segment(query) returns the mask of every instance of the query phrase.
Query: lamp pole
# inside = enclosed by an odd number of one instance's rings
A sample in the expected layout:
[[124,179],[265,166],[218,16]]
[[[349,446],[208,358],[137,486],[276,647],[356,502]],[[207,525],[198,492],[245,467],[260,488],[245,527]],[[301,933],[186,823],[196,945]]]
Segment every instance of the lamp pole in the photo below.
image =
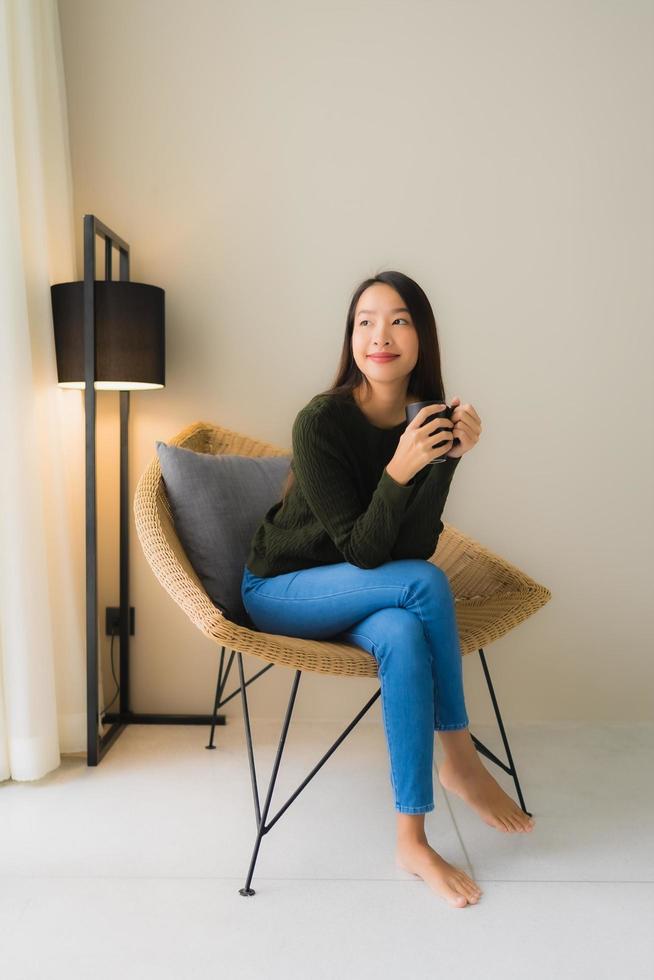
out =
[[120,480],[120,715],[103,737],[99,731],[99,656],[98,631],[97,544],[96,449],[96,348],[95,291],[96,235],[105,239],[105,281],[112,280],[112,249],[114,245],[119,249],[119,280],[129,281],[129,245],[93,215],[87,213],[84,217],[84,356],[86,487],[86,627],[87,649],[87,765],[96,767],[110,746],[126,726],[125,716],[129,713],[129,608],[127,497],[127,426],[129,410],[129,391],[120,391],[121,428]]

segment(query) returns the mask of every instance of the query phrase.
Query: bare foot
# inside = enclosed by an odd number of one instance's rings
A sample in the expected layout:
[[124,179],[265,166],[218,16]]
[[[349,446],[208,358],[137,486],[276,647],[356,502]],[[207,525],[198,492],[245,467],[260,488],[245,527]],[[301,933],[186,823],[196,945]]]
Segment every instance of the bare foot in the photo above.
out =
[[475,904],[482,893],[474,881],[463,872],[446,861],[432,849],[425,838],[424,842],[414,840],[398,842],[396,852],[396,862],[397,866],[420,877],[435,891],[456,907],[464,907],[468,904]]
[[453,792],[473,808],[486,824],[506,833],[517,832],[530,832],[536,824],[500,786],[478,759],[469,767],[455,768],[448,758],[439,767],[438,773],[440,782],[446,790]]

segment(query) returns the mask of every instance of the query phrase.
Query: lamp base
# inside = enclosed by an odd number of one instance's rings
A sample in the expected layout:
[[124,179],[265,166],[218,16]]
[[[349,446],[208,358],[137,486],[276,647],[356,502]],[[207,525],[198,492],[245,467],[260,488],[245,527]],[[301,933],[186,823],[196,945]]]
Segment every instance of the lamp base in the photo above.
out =
[[103,722],[107,724],[119,723],[128,724],[154,724],[159,725],[163,724],[196,725],[200,726],[214,724],[226,725],[226,716],[218,713],[216,716],[199,714],[174,714],[140,713],[130,712],[121,714],[108,712],[103,715]]

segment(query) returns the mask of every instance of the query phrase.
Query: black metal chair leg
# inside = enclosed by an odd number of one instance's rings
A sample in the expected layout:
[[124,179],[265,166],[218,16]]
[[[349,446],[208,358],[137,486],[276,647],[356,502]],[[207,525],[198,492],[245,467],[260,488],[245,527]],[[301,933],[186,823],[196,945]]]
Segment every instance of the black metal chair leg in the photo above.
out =
[[258,674],[245,683],[242,656],[239,652],[238,657],[240,680],[240,686],[234,694],[241,692],[243,709],[243,713],[254,802],[257,836],[245,885],[239,892],[243,896],[255,895],[255,890],[250,887],[262,838],[269,832],[298,796],[326,763],[340,745],[366,714],[381,694],[381,687],[374,693],[289,797],[279,808],[273,817],[266,823],[296,696],[302,670],[296,671],[265,802],[262,813],[260,809],[256,770],[246,690],[247,685],[261,674]]
[[529,816],[534,816],[531,812],[527,810],[519,782],[517,772],[514,764],[495,693],[493,687],[488,667],[483,650],[481,647],[478,651],[482,665],[504,746],[509,763],[509,768],[489,750],[473,735],[473,741],[480,752],[498,765],[513,777],[514,782],[522,810]]
[[212,714],[212,720],[209,744],[205,747],[208,749],[215,749],[214,738],[218,709],[221,703],[222,694],[230,671],[234,656],[234,652],[232,652],[225,672],[223,676],[223,669],[225,653],[225,647],[221,646],[221,651],[214,706]]
[[238,892],[244,896],[250,896],[255,894],[255,890],[250,887],[262,837],[267,830],[265,823],[269,810],[274,788],[297,692],[301,674],[301,670],[296,670],[285,718],[262,814],[260,810],[248,707],[243,668],[242,654],[238,652],[238,659],[240,682],[245,727],[257,825],[257,835],[245,884]]

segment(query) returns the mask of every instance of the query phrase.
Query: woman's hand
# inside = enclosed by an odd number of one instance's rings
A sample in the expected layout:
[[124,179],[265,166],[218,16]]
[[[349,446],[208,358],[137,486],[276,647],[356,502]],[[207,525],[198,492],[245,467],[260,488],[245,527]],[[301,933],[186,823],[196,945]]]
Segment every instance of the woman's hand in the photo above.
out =
[[455,396],[450,402],[454,410],[451,417],[453,424],[452,434],[454,438],[459,440],[447,454],[445,458],[459,458],[475,446],[479,439],[482,427],[481,420],[473,406],[467,403],[462,405],[459,397]]
[[426,419],[435,413],[443,410],[446,406],[440,403],[434,403],[422,407],[407,426],[401,436],[394,455],[386,467],[388,474],[397,482],[405,485],[426,465],[444,456],[453,443],[453,421],[447,418],[436,418],[426,425]]

